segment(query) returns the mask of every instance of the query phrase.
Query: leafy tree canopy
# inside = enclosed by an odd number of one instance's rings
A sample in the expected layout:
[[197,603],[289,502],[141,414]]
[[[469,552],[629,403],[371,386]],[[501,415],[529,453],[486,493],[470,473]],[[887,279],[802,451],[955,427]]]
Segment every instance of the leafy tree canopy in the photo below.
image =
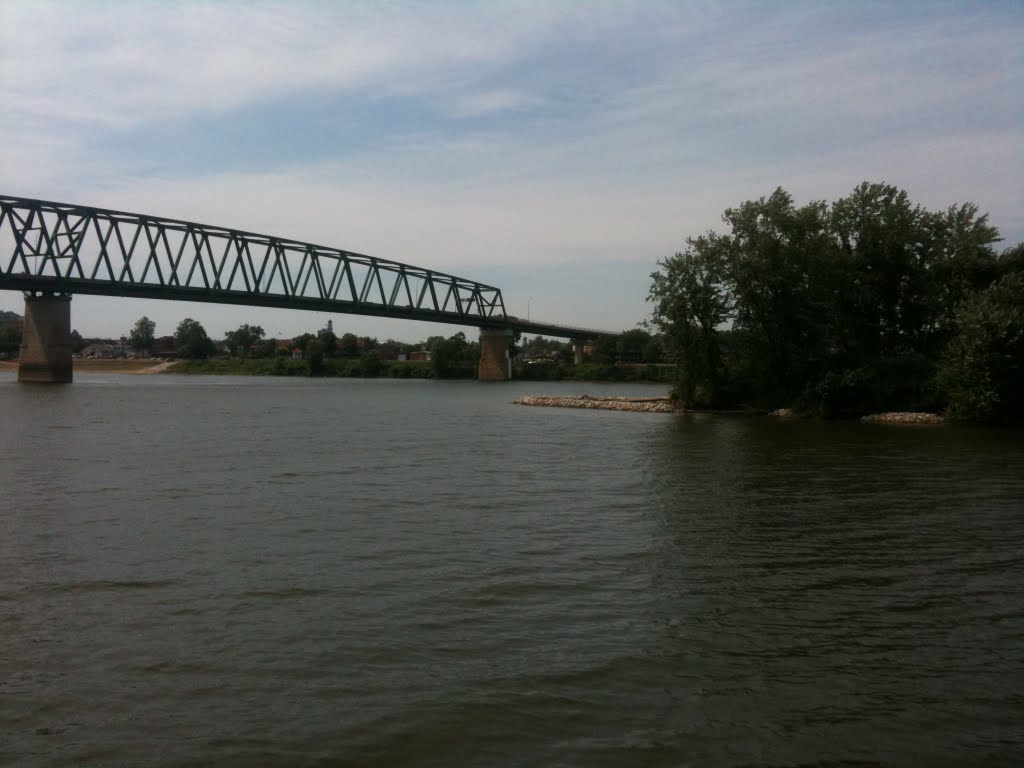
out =
[[234,331],[230,331],[225,334],[225,342],[231,355],[236,357],[247,358],[253,351],[254,346],[266,335],[262,326],[244,324]]
[[[664,352],[678,362],[677,395],[691,406],[795,406],[827,415],[852,415],[875,409],[912,409],[943,406],[943,390],[936,376],[938,363],[963,374],[964,353],[946,354],[963,348],[969,333],[984,347],[977,328],[983,316],[1000,327],[999,344],[1009,344],[1017,316],[1006,309],[1006,295],[1013,293],[1013,281],[995,292],[994,280],[1021,271],[1024,261],[1020,245],[997,256],[998,232],[976,206],[966,202],[935,213],[911,202],[906,192],[888,184],[865,182],[836,202],[814,201],[799,207],[784,189],[726,210],[722,218],[728,230],[687,238],[685,249],[660,263],[652,278],[653,325],[663,333]],[[1017,369],[1000,369],[999,375],[1019,382]],[[999,413],[1008,408],[1005,394],[999,394]]]
[[196,319],[186,318],[179,323],[176,329],[175,337],[176,356],[191,359],[203,359],[212,355],[214,351],[214,345],[203,327]]
[[139,352],[151,353],[152,351],[155,338],[155,331],[156,323],[144,315],[135,324],[129,334],[128,340],[131,347]]

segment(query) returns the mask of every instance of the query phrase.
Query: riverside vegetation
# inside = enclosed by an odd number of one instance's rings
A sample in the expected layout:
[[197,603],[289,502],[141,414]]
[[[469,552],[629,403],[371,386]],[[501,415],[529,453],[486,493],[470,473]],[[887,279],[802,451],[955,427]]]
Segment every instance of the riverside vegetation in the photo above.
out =
[[780,188],[766,198],[745,202],[724,212],[725,233],[712,231],[685,240],[686,249],[661,262],[652,279],[653,322],[678,366],[673,395],[689,408],[791,408],[798,412],[828,417],[853,417],[882,411],[943,412],[952,420],[1001,423],[1024,421],[1024,244],[998,252],[999,232],[971,202],[936,212],[911,203],[906,192],[888,184],[864,182],[843,199],[796,206],[790,194]]

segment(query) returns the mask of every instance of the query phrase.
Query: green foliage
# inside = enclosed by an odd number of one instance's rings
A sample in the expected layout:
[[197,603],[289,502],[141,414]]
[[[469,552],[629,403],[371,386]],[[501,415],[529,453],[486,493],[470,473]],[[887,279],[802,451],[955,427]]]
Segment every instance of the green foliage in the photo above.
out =
[[593,343],[591,356],[594,363],[603,366],[611,366],[616,362],[618,355],[618,341],[617,337],[611,336],[601,336]]
[[410,379],[433,379],[433,369],[429,362],[404,362],[379,360],[367,367],[365,361],[345,358],[322,359],[314,374],[309,360],[295,360],[285,357],[276,358],[196,360],[184,360],[174,364],[173,373],[216,375],[252,375],[341,377],[354,378],[375,376],[380,377]]
[[230,331],[225,334],[225,342],[232,356],[246,358],[250,356],[254,347],[265,335],[264,329],[260,326],[256,325],[243,324],[236,331]]
[[203,326],[197,321],[191,318],[186,318],[178,324],[175,334],[176,357],[190,359],[203,359],[212,355],[214,351],[214,344],[209,338]]
[[660,263],[662,270],[653,274],[650,300],[655,303],[654,322],[664,333],[666,341],[674,350],[678,374],[674,395],[690,407],[700,405],[717,406],[721,395],[722,367],[719,326],[730,318],[731,300],[724,287],[726,259],[731,247],[731,240],[711,233],[694,238],[688,238],[686,250]]
[[955,318],[958,332],[947,349],[940,366],[939,381],[948,398],[948,413],[953,419],[987,422],[1024,420],[1024,272],[1008,274],[986,289],[972,295],[958,307]]
[[1015,246],[1005,249],[1000,256],[996,265],[996,269],[1000,275],[1007,275],[1017,273],[1024,273],[1024,243],[1020,243]]
[[382,363],[379,353],[375,350],[370,350],[364,354],[361,360],[361,367],[362,375],[366,377],[378,377],[382,369]]
[[436,378],[465,378],[467,370],[474,370],[479,356],[478,345],[468,343],[464,333],[460,331],[447,339],[439,336],[428,338],[427,348],[431,353],[431,363]]
[[134,350],[148,354],[152,353],[153,346],[155,339],[155,322],[151,320],[147,317],[143,315],[134,325],[128,336],[129,344]]
[[520,345],[523,355],[529,358],[554,357],[572,357],[572,344],[548,338],[539,335],[532,338],[524,337]]
[[304,358],[307,363],[309,370],[309,375],[314,376],[320,376],[324,374],[325,368],[325,357],[322,345],[318,339],[312,339],[306,345],[304,352]]
[[22,324],[14,319],[0,323],[0,354],[2,354],[7,358],[12,358],[18,356],[21,346],[23,333],[22,328]]
[[347,357],[354,357],[358,356],[360,351],[359,346],[358,339],[353,333],[345,333],[338,341],[338,351],[340,355]]
[[337,351],[338,343],[338,339],[331,329],[323,329],[317,333],[317,339],[320,344],[322,350],[325,357],[330,358],[334,357]]
[[[964,418],[982,418],[992,402],[1005,403],[1008,368],[977,350],[1008,342],[1018,317],[1004,308],[1007,289],[976,306],[973,302],[1001,275],[1020,274],[1024,261],[1020,245],[997,258],[993,247],[1000,235],[972,203],[933,213],[912,204],[906,192],[887,184],[865,182],[833,204],[818,200],[798,208],[785,190],[726,210],[723,219],[730,231],[688,238],[686,250],[663,262],[652,278],[650,299],[654,304],[654,326],[662,331],[665,355],[675,360],[678,368],[677,396],[690,406],[794,406],[826,416],[852,416],[875,410],[937,409],[959,392]],[[952,385],[952,374],[944,373],[942,387],[936,378],[937,364],[949,348],[944,368],[964,376],[972,365],[1005,383],[987,379],[969,387],[973,400]]]

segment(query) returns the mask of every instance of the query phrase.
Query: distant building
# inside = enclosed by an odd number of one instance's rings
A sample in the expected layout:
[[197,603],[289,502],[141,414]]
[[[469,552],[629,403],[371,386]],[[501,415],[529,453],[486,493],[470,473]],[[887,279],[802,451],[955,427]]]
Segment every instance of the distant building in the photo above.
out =
[[173,336],[165,336],[154,339],[151,351],[154,357],[163,358],[172,358],[176,357],[176,344]]
[[123,356],[123,352],[118,346],[108,343],[92,343],[81,350],[80,355],[85,358],[114,358]]
[[408,353],[407,358],[410,361],[425,362],[431,360],[431,352],[427,351],[416,351]]

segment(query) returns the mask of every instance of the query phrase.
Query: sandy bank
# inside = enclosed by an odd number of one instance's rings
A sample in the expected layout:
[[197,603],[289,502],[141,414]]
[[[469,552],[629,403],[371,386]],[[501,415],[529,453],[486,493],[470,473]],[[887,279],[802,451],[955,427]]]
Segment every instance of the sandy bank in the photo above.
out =
[[[149,360],[119,359],[92,359],[74,358],[73,363],[73,372],[99,373],[136,374],[148,374],[164,372],[177,361],[164,361],[160,362]],[[0,371],[7,370],[18,371],[18,360],[13,361],[0,361]]]

